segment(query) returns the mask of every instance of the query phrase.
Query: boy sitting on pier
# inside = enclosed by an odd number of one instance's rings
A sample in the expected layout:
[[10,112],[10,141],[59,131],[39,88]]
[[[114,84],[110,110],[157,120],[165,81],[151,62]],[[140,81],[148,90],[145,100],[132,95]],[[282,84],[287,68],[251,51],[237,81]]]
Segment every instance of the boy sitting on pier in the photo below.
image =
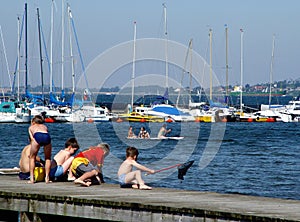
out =
[[104,163],[104,158],[108,155],[110,150],[110,146],[106,143],[102,143],[90,148],[77,154],[72,162],[70,169],[77,179],[73,180],[75,184],[79,184],[83,186],[89,186],[93,184],[99,184],[103,183],[102,167]]
[[[61,180],[65,174],[66,174],[70,167],[74,158],[75,157],[71,155],[74,155],[79,148],[79,145],[76,139],[77,138],[69,138],[65,143],[65,148],[61,150],[55,155],[53,160],[51,161],[50,178],[54,180]],[[68,176],[67,180],[72,182],[75,178],[70,170],[68,174]]]
[[[128,147],[126,150],[126,159],[121,165],[119,169],[118,174],[119,181],[121,188],[126,187],[129,185],[133,188],[138,189],[148,189],[146,190],[153,189],[145,184],[144,181],[141,176],[141,170],[147,172],[151,174],[155,173],[155,171],[148,168],[136,162],[139,153],[137,149],[134,147]],[[132,171],[133,166],[137,168],[139,170]]]

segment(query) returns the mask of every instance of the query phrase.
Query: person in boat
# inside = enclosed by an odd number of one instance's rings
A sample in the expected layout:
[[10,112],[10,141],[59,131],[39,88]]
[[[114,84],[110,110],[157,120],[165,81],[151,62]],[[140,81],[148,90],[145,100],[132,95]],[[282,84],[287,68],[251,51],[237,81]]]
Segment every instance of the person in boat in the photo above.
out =
[[[120,166],[118,172],[118,178],[120,185],[121,188],[125,188],[130,187],[136,189],[148,189],[146,190],[152,189],[151,187],[146,185],[143,180],[141,171],[145,171],[149,173],[150,174],[154,174],[155,170],[150,169],[138,163],[137,160],[139,152],[137,151],[139,150],[134,147],[128,147],[126,150],[126,159]],[[131,170],[134,166],[137,170],[133,171]]]
[[56,154],[51,162],[51,166],[50,175],[51,180],[62,180],[64,175],[66,174],[68,170],[69,170],[67,179],[68,181],[72,181],[76,180],[72,173],[69,169],[74,158],[74,156],[73,156],[77,151],[79,149],[79,145],[76,139],[77,138],[69,138],[65,143],[65,147]]
[[141,129],[138,135],[138,138],[144,138],[142,139],[150,138],[150,134],[146,131],[145,127],[141,127]]
[[129,126],[128,134],[127,138],[136,138],[138,137],[134,134],[133,130],[133,127],[131,126]]
[[74,184],[79,184],[83,186],[87,186],[94,185],[104,183],[102,171],[102,169],[104,162],[104,158],[108,155],[110,151],[110,147],[109,145],[105,143],[101,143],[96,146],[93,146],[77,154],[72,162],[70,169],[75,177],[78,178],[74,180]]
[[44,119],[41,115],[37,115],[32,118],[31,125],[28,129],[29,135],[31,140],[30,157],[29,165],[30,173],[30,181],[27,182],[30,183],[35,183],[34,176],[35,160],[41,146],[45,147],[44,148],[45,162],[45,182],[47,183],[51,182],[49,176],[51,164],[51,154],[52,150],[51,137],[49,133],[48,134],[48,129],[46,125],[44,125]]
[[[21,153],[21,156],[19,162],[19,166],[20,170],[19,175],[19,179],[24,180],[29,180],[30,178],[30,168],[29,170],[30,152],[31,146],[32,145],[28,144],[23,149]],[[44,159],[43,161],[39,156],[36,156],[35,163],[35,167],[43,167],[45,163]],[[29,138],[29,143],[30,141],[30,136]]]
[[168,125],[164,124],[163,125],[160,129],[157,136],[158,138],[162,138],[166,137],[166,136],[170,131],[171,133],[171,129],[167,129],[166,126]]

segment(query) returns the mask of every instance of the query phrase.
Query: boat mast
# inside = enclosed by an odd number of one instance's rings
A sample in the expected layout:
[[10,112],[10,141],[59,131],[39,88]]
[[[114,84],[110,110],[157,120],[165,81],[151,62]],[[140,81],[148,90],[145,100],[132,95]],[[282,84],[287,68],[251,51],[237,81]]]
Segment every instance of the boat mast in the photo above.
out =
[[241,90],[240,95],[240,115],[242,115],[243,111],[242,104],[243,106],[242,102],[242,98],[243,86],[243,37],[244,33],[243,29],[240,29],[240,38],[241,50],[240,54],[241,58],[240,65],[241,81],[240,86],[241,87],[240,90]]
[[39,39],[39,43],[40,59],[41,79],[42,89],[42,93],[43,105],[45,105],[44,92],[44,88],[43,73],[43,60],[42,53],[41,38],[40,22],[39,8],[37,8],[38,25],[38,31]]
[[270,74],[270,84],[269,89],[270,87],[269,94],[269,107],[270,109],[271,101],[272,90],[273,74],[273,67],[274,57],[275,41],[275,36],[273,33],[272,49],[271,61]]
[[135,84],[134,86],[135,74],[135,68],[136,52],[136,22],[134,22],[134,35],[133,50],[133,58],[132,73],[132,88],[131,97],[132,95],[131,100],[131,106],[133,109],[134,94],[134,90]]
[[193,102],[192,101],[192,95],[191,97],[192,91],[192,38],[189,43],[189,47],[190,61],[190,65],[189,80],[190,80],[189,83],[189,103]]
[[27,3],[25,3],[25,93],[26,95],[28,88],[27,90],[28,82],[28,48],[27,44],[28,38],[27,40],[28,35],[27,30],[28,26],[27,28]]
[[229,95],[228,90],[228,84],[229,86],[228,79],[228,68],[229,70],[228,61],[228,29],[227,25],[225,25],[225,29],[226,41],[226,102],[228,106],[229,102],[228,95]]
[[[168,92],[168,45],[167,28],[167,16],[166,5],[167,4],[163,3],[164,15],[164,29],[165,33],[164,31],[165,39],[165,65],[166,83],[165,82],[166,89],[167,94]],[[168,104],[168,99],[166,100],[167,104]]]
[[17,54],[18,60],[17,58],[18,63],[17,66],[18,64],[17,73],[18,73],[17,76],[17,83],[18,81],[17,87],[18,91],[17,89],[17,97],[19,102],[20,100],[20,44],[21,46],[20,41],[20,19],[18,15],[17,19],[17,23],[18,31],[17,29],[18,41],[17,45],[18,47]]
[[70,48],[71,64],[71,68],[72,72],[71,70],[72,76],[72,91],[74,94],[75,90],[75,76],[74,59],[73,53],[72,40],[72,36],[71,21],[72,15],[69,3],[67,6],[69,25],[69,40]]
[[210,45],[210,99],[212,102],[212,29],[209,29],[209,33]]
[[1,24],[0,27],[0,32],[2,44],[3,48],[4,56],[6,64],[7,71],[10,85],[11,89],[11,92],[13,92],[12,85],[11,76],[10,78],[9,68],[8,61],[6,53],[6,48],[5,46],[3,34]]
[[50,93],[52,93],[53,89],[52,90],[53,76],[53,30],[54,14],[54,0],[52,0],[51,9],[51,16],[50,33]]
[[61,43],[62,41],[61,57],[62,61],[61,72],[61,90],[64,90],[64,0],[62,0],[62,18],[61,22],[62,30]]

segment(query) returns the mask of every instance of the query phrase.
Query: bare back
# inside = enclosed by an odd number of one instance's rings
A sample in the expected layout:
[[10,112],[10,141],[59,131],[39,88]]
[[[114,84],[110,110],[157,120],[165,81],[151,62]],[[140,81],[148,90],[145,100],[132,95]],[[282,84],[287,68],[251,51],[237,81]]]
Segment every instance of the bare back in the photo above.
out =
[[37,132],[47,133],[48,131],[48,129],[46,125],[42,124],[33,124],[35,125],[31,125],[29,128],[29,131],[32,136]]
[[24,173],[29,172],[29,163],[30,147],[32,146],[28,145],[27,146],[26,145],[22,151],[21,156],[21,157],[19,161],[19,163],[20,171]]
[[65,150],[60,150],[54,157],[55,162],[56,160],[57,165],[62,165],[71,155],[69,151]]

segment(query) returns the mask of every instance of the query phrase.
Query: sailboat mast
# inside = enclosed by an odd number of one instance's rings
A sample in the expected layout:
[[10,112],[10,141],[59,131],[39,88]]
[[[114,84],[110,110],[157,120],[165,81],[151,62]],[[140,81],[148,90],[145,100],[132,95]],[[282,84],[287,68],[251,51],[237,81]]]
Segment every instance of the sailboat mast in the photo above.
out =
[[72,36],[71,32],[72,34],[71,25],[71,20],[72,16],[70,7],[71,6],[67,5],[68,14],[69,22],[69,37],[70,51],[71,61],[72,77],[72,91],[74,94],[75,90],[75,76],[74,59],[73,53],[72,40]]
[[244,33],[243,29],[240,29],[240,36],[241,48],[240,57],[241,55],[240,67],[241,79],[240,88],[241,86],[240,91],[241,89],[240,96],[240,115],[242,115],[243,111],[242,104],[243,106],[242,100],[243,84],[243,37]]
[[25,41],[25,93],[27,92],[28,80],[28,53],[27,40],[28,42],[27,35],[28,37],[27,28],[28,28],[27,25],[27,3],[25,3],[25,39],[24,37]]
[[270,74],[270,83],[269,90],[270,88],[269,93],[269,107],[271,104],[271,99],[272,91],[273,75],[273,67],[274,57],[275,41],[275,36],[273,33],[272,49],[271,61]]
[[61,58],[62,62],[61,67],[61,90],[65,89],[64,88],[64,0],[62,0],[62,16],[61,20],[62,32],[61,40],[62,44],[61,49]]
[[189,43],[189,47],[190,61],[190,65],[189,78],[190,82],[189,80],[189,100],[191,104],[192,101],[192,96],[191,98],[192,90],[192,53],[193,55],[192,50],[192,38]]
[[134,91],[135,83],[134,85],[135,75],[135,68],[136,52],[136,22],[134,22],[134,35],[133,50],[133,58],[132,73],[132,88],[131,97],[132,95],[131,100],[131,107],[133,108],[134,95]]
[[209,33],[210,47],[210,99],[212,102],[212,29],[209,29]]
[[229,104],[228,97],[229,93],[228,92],[228,86],[229,85],[228,81],[229,83],[228,78],[228,68],[229,70],[228,61],[228,29],[227,25],[225,25],[225,29],[226,41],[226,101],[227,105]]
[[50,93],[52,93],[53,89],[52,90],[53,74],[53,30],[54,14],[54,0],[52,0],[51,9],[51,16],[50,33]]
[[[165,37],[165,64],[166,84],[165,82],[166,86],[166,90],[168,93],[168,40],[167,33],[168,35],[167,30],[167,12],[165,3],[163,3],[164,15],[164,27],[165,33],[164,31]],[[168,104],[168,99],[167,102]]]
[[37,8],[38,25],[38,30],[39,40],[39,44],[40,58],[41,80],[42,87],[42,91],[43,105],[45,105],[45,101],[43,97],[44,95],[44,87],[43,72],[43,60],[42,53],[41,38],[40,21],[39,8]]
[[18,60],[17,58],[18,63],[17,74],[17,83],[18,81],[17,87],[18,91],[17,89],[17,97],[19,102],[20,98],[20,19],[21,18],[17,17],[17,23],[18,31],[17,29],[18,41],[17,45],[18,47],[17,54]]

